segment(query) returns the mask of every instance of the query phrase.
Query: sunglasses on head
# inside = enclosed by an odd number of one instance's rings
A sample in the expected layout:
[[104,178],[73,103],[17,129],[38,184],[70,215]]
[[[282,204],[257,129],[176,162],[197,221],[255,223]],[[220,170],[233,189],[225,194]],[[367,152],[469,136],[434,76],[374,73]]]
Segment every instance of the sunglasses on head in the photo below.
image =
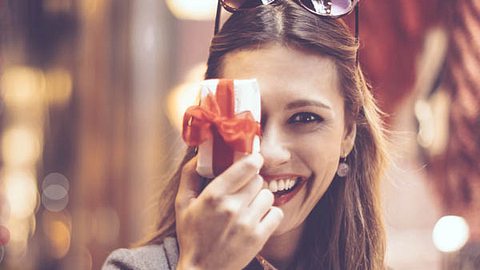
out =
[[[358,4],[359,0],[293,0],[308,11],[319,16],[333,18],[339,18],[350,13],[355,9],[355,39],[358,44],[359,24],[358,20],[359,14]],[[263,5],[269,5],[277,0],[218,0],[217,10],[216,15],[214,33],[215,35],[219,32],[221,12],[221,7],[232,13],[242,10],[251,9]],[[358,50],[357,52],[357,63],[358,61]]]

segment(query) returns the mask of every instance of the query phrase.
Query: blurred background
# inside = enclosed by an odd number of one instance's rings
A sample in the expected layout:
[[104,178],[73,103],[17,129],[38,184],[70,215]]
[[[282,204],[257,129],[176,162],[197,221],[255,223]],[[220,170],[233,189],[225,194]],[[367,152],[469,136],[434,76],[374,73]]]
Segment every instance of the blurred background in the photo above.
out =
[[[151,230],[156,209],[152,207],[156,186],[162,185],[162,177],[171,170],[185,147],[179,136],[180,117],[195,95],[195,83],[202,79],[213,29],[216,0],[0,0],[0,240],[0,269],[99,269],[107,255],[116,248],[129,246]],[[394,269],[480,269],[480,47],[480,0],[440,1],[360,0],[360,61],[375,91],[395,145],[393,162],[383,185],[384,208],[388,235],[387,264]],[[345,18],[352,25],[354,15]]]

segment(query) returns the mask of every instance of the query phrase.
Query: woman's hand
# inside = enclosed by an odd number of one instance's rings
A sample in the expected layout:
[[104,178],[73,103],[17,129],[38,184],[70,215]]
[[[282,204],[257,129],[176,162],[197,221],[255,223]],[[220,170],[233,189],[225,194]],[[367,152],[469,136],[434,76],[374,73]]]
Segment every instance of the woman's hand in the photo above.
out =
[[183,169],[176,201],[176,226],[180,252],[179,264],[177,269],[242,269],[254,258],[280,223],[283,217],[283,212],[278,208],[273,206],[274,198],[272,192],[267,189],[262,189],[263,181],[262,177],[257,174],[263,163],[262,155],[254,153],[236,162],[227,170],[209,183],[205,189],[201,192],[201,179],[195,171],[196,159],[186,164]]

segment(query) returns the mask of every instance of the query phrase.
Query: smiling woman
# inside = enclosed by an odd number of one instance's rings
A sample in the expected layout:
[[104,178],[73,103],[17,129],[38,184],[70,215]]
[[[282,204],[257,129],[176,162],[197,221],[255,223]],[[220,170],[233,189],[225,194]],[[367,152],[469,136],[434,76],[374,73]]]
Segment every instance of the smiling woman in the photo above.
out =
[[[353,147],[356,129],[352,122],[346,123],[344,115],[344,102],[334,62],[330,58],[303,50],[290,48],[280,45],[271,45],[264,48],[231,53],[225,57],[223,70],[219,77],[234,78],[247,78],[256,77],[260,85],[262,100],[262,125],[263,133],[261,151],[264,161],[260,174],[268,184],[275,197],[274,205],[280,206],[285,216],[282,222],[273,235],[291,235],[290,243],[297,243],[304,226],[304,221],[330,185],[334,178],[340,158],[348,155]],[[284,179],[290,179],[295,185],[287,192],[279,193],[277,186]],[[266,246],[274,245],[273,236]]]
[[263,5],[234,13],[212,41],[206,78],[258,79],[262,101],[262,134],[260,154],[252,154],[238,161],[204,187],[200,177],[195,171],[196,157],[194,148],[189,148],[177,171],[168,181],[160,196],[159,222],[156,232],[138,248],[117,250],[106,261],[104,269],[363,269],[384,269],[384,236],[378,196],[378,184],[386,162],[385,143],[382,126],[375,103],[356,61],[358,45],[342,21],[319,17],[294,1],[275,1],[269,5]]

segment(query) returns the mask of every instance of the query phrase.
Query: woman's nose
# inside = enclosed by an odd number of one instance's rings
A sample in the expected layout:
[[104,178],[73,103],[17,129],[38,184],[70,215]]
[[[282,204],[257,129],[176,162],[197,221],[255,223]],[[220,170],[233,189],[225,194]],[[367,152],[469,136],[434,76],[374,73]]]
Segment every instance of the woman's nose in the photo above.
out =
[[277,128],[273,127],[263,128],[263,135],[261,141],[261,153],[264,158],[264,167],[268,168],[278,166],[289,161],[291,157],[291,154],[287,147],[287,142],[281,132]]

